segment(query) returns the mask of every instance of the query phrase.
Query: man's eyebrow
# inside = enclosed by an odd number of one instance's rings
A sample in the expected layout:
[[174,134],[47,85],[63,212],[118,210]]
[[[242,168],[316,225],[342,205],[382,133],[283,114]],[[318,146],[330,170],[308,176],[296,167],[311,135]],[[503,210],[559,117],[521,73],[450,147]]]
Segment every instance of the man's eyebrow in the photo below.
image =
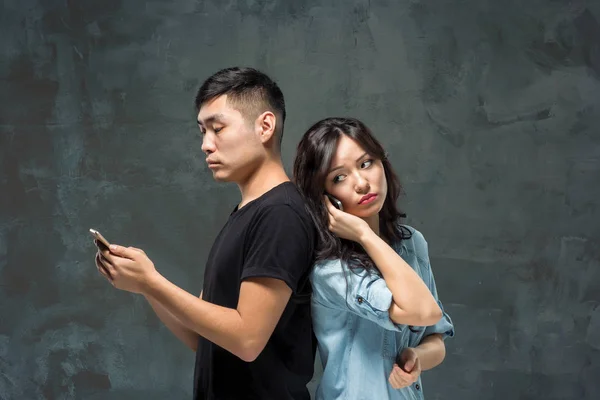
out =
[[207,125],[216,122],[222,122],[225,118],[223,114],[219,113],[218,114],[214,114],[209,116],[204,119],[204,124],[199,118],[196,123],[200,126],[204,126],[205,124]]

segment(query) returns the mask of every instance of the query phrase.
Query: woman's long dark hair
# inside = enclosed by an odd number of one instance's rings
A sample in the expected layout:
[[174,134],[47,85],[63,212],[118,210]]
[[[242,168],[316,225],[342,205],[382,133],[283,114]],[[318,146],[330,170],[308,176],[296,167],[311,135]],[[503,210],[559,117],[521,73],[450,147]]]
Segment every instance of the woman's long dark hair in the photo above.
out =
[[319,242],[317,250],[317,260],[341,259],[350,269],[364,268],[370,272],[378,272],[373,262],[360,245],[356,242],[339,238],[328,229],[329,221],[328,212],[324,202],[325,180],[340,137],[344,134],[356,141],[370,156],[382,161],[388,188],[387,195],[379,215],[380,235],[391,244],[408,238],[412,235],[408,229],[400,227],[399,220],[406,216],[397,209],[396,202],[403,189],[382,147],[367,126],[357,119],[351,118],[326,118],[316,123],[305,133],[298,146],[293,169],[294,181],[307,203],[308,210],[319,231]]

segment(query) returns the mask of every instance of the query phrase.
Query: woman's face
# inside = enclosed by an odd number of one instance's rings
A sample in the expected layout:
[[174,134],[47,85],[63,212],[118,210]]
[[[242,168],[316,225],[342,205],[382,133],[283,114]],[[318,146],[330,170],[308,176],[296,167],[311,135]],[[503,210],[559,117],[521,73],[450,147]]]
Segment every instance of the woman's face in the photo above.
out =
[[341,201],[345,212],[363,218],[368,218],[379,213],[385,201],[387,194],[387,183],[383,166],[381,160],[375,159],[364,150],[356,141],[345,135],[341,135],[331,162],[329,170],[325,180],[325,191],[334,197]]

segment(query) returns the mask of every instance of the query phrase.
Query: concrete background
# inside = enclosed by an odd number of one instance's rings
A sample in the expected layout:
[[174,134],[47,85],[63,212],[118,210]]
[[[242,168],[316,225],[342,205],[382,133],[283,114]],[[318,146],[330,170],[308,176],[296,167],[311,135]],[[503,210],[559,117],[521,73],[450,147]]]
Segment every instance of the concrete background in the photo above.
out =
[[286,97],[289,116],[282,148],[288,169],[291,165],[299,137],[313,121],[331,115],[357,116],[369,125],[385,145],[407,190],[402,202],[411,223],[427,237],[441,298],[456,324],[457,337],[447,342],[448,357],[442,366],[424,374],[426,399],[600,399],[600,211],[600,1],[478,1],[248,0],[242,1],[4,0],[0,12],[0,399],[187,399],[192,391],[193,355],[164,328],[141,297],[115,290],[96,274],[88,228],[97,228],[111,241],[144,248],[164,275],[193,294],[201,290],[204,263],[212,240],[239,197],[236,186],[214,183],[202,157],[193,108],[194,93],[204,79],[223,66],[246,65],[262,69],[278,81]]

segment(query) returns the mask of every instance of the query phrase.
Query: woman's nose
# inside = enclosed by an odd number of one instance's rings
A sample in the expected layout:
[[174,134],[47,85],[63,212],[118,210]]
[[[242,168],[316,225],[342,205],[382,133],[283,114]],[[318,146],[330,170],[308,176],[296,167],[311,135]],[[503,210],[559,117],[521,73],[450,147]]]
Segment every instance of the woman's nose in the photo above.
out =
[[365,194],[368,193],[370,189],[370,185],[369,183],[362,175],[358,173],[356,174],[355,189],[357,193]]

